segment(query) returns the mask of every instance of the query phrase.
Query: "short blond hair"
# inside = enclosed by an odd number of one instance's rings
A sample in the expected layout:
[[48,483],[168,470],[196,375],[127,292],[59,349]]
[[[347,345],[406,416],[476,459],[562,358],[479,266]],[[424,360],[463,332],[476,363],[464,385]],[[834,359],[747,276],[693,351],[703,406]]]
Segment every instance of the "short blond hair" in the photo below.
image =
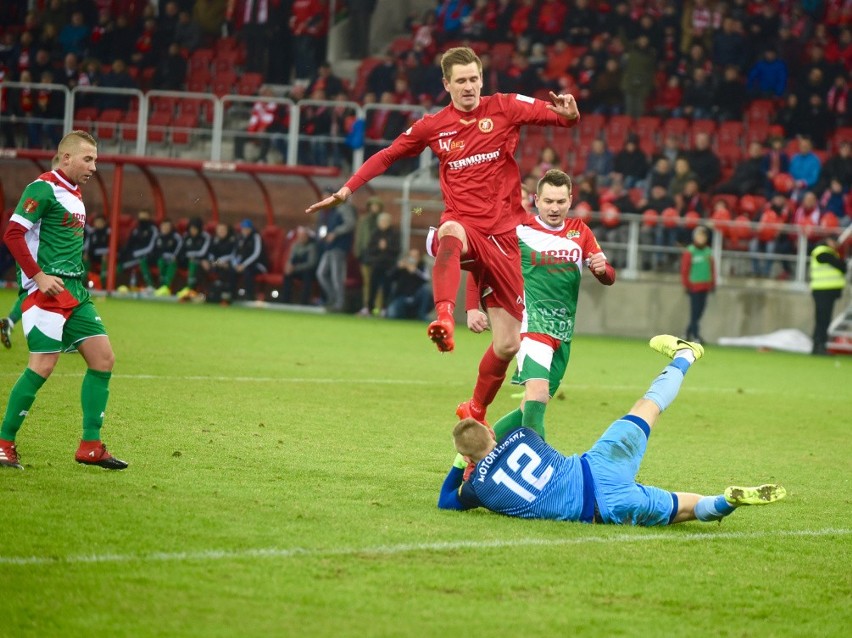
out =
[[480,459],[486,456],[493,441],[493,437],[487,428],[482,424],[471,418],[466,418],[457,423],[453,430],[453,434],[455,446],[458,452],[463,455],[471,458]]
[[482,61],[470,47],[455,47],[447,50],[443,55],[441,59],[441,66],[444,79],[450,82],[452,73],[452,67],[456,65],[467,65],[475,62],[481,76],[482,72]]
[[86,131],[80,130],[74,130],[64,136],[58,146],[58,151],[59,157],[65,153],[72,153],[77,150],[82,143],[87,143],[97,148],[97,142],[93,136]]

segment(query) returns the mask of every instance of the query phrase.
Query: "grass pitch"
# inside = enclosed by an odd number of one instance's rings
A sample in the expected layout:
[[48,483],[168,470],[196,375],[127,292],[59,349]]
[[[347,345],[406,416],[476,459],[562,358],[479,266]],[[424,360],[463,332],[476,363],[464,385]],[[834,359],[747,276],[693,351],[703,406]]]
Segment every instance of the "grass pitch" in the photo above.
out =
[[[103,440],[131,466],[125,472],[110,472],[72,462],[80,428],[79,390],[84,364],[76,355],[65,355],[34,406],[17,440],[26,472],[0,471],[0,602],[0,636],[442,636],[474,634],[492,636],[842,636],[849,630],[852,588],[850,500],[852,360],[708,347],[707,356],[690,370],[679,398],[657,424],[639,480],[671,489],[718,493],[730,483],[782,482],[790,495],[779,504],[739,511],[722,523],[639,529],[510,519],[484,512],[440,512],[435,505],[439,487],[453,457],[450,432],[455,405],[470,396],[477,363],[488,338],[460,332],[452,355],[437,354],[420,323],[97,299],[117,356]],[[563,390],[547,410],[548,439],[563,452],[585,451],[611,421],[625,413],[666,363],[641,340],[579,336]],[[0,351],[2,402],[27,360],[19,327],[11,351]],[[493,420],[518,405],[507,384],[489,413]],[[0,307],[10,306],[13,296],[0,292]]]

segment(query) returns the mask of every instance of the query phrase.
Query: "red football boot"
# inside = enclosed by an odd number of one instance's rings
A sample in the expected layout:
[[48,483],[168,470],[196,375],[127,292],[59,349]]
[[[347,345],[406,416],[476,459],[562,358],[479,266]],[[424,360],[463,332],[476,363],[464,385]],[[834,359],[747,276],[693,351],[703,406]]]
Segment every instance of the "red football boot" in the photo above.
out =
[[106,469],[117,470],[121,470],[128,467],[128,463],[112,456],[107,450],[105,445],[100,441],[81,441],[75,456],[75,460],[80,464],[95,465]]
[[435,321],[431,322],[427,330],[430,340],[434,342],[440,352],[451,352],[454,348],[454,341],[453,337],[454,331],[454,324],[452,316],[439,316]]
[[9,467],[16,469],[23,470],[24,468],[20,463],[15,444],[13,441],[4,440],[0,439],[0,466]]

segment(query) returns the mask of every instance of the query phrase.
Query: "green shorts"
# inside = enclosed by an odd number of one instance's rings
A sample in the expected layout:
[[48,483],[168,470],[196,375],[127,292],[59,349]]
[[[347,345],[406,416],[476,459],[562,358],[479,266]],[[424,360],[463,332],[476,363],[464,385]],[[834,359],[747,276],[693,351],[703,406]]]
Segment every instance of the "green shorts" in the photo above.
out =
[[66,290],[52,298],[37,291],[28,295],[22,305],[22,324],[29,351],[35,353],[73,352],[79,342],[91,337],[105,336],[107,332],[86,288],[79,280],[65,280]]
[[560,347],[554,351],[547,345],[531,339],[522,338],[520,349],[517,356],[518,366],[510,383],[518,385],[523,385],[531,379],[547,379],[549,383],[549,396],[553,397],[558,389],[566,372],[568,363],[570,358],[571,342],[561,342]]

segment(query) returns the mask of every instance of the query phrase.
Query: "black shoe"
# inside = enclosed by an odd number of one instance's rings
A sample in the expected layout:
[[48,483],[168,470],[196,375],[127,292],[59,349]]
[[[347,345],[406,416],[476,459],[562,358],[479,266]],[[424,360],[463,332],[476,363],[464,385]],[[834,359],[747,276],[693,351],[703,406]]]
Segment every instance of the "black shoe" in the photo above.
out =
[[5,348],[10,349],[11,347],[11,332],[12,328],[11,324],[8,319],[5,317],[0,319],[0,341]]

